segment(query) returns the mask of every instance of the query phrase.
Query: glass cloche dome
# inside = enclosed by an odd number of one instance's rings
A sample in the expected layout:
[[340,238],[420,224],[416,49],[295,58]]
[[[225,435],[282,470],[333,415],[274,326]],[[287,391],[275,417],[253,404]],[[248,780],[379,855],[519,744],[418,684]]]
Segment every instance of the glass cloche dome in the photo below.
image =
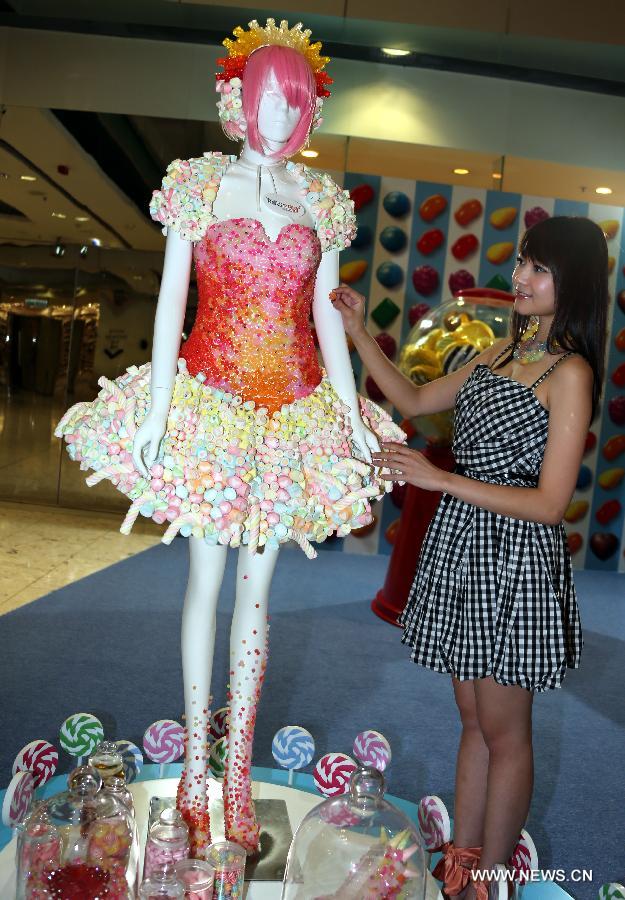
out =
[[[421,385],[453,372],[468,362],[492,344],[495,340],[508,334],[514,296],[502,291],[485,288],[473,288],[458,293],[450,300],[431,310],[419,320],[411,330],[400,352],[399,369],[416,384]],[[453,411],[447,411],[426,416],[416,417],[414,421],[415,428],[431,444],[443,447],[451,444],[453,433]]]
[[399,900],[424,900],[426,880],[426,855],[417,827],[404,813],[384,799],[384,776],[375,768],[359,768],[352,776],[348,793],[340,797],[328,799],[317,806],[303,819],[293,839],[288,857],[282,892],[282,900]]
[[101,790],[102,778],[96,769],[85,765],[73,771],[68,778],[69,789],[37,805],[25,821],[18,837],[18,861],[17,900],[41,900],[51,898],[70,900],[127,900],[136,894],[138,851],[134,823],[127,807],[114,796]]

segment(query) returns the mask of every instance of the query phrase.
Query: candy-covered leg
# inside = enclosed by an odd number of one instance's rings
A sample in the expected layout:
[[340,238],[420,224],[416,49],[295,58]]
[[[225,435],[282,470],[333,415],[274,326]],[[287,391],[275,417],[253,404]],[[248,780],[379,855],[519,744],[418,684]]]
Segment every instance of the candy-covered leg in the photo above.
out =
[[177,805],[190,828],[191,850],[192,856],[200,858],[210,842],[210,829],[206,791],[206,781],[208,773],[208,738],[211,677],[215,637],[216,608],[226,561],[226,548],[222,546],[209,546],[202,539],[190,538],[190,569],[182,619],[182,653],[187,741],[185,756],[185,768],[178,788]]
[[224,778],[224,813],[226,837],[238,843],[250,853],[258,851],[260,829],[256,820],[251,791],[251,767],[252,747],[256,714],[266,667],[267,647],[267,613],[270,584],[279,551],[265,548],[263,553],[252,555],[244,548],[239,553],[235,610],[232,623],[230,646],[230,683],[229,700],[230,704],[228,756]]

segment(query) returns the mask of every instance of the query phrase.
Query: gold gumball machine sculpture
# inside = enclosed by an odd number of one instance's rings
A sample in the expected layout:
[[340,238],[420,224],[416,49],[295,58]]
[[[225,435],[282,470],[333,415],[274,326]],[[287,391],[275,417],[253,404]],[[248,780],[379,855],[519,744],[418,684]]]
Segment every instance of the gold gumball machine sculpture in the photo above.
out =
[[[457,292],[452,299],[431,310],[414,325],[400,351],[398,367],[417,385],[422,385],[456,371],[490,346],[496,340],[509,334],[509,325],[514,296],[506,292],[480,287]],[[407,601],[424,537],[441,497],[441,492],[428,491],[408,485],[405,495],[386,578],[371,605],[373,612],[395,625]],[[447,471],[452,471],[455,463],[451,449],[453,434],[453,409],[431,415],[416,417],[411,421],[415,431],[427,441],[423,452],[432,464]]]

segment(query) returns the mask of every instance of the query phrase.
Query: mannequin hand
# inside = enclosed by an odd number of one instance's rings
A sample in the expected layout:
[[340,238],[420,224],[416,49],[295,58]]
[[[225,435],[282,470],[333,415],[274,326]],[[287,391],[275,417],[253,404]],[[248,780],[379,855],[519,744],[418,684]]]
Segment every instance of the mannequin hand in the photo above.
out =
[[338,287],[331,291],[329,296],[333,306],[341,315],[345,331],[353,338],[366,331],[364,319],[365,305],[366,302],[364,297],[345,284],[340,284]]
[[380,452],[380,447],[376,435],[366,427],[359,414],[351,418],[352,432],[351,439],[356,445],[363,459],[368,463],[372,463],[372,452]]
[[447,473],[430,463],[421,451],[417,451],[395,442],[382,443],[381,451],[374,453],[372,459],[374,466],[384,469],[382,476],[385,480],[396,482],[406,482],[424,490],[441,491],[445,490],[444,480]]
[[145,477],[149,478],[149,470],[154,464],[158,455],[159,447],[166,431],[167,417],[153,411],[150,411],[136,433],[133,444],[133,459],[136,469]]

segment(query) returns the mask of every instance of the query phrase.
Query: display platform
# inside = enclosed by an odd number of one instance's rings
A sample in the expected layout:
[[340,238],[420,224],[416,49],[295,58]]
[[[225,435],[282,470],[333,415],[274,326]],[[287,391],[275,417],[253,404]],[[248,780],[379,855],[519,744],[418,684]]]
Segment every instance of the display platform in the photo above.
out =
[[[293,834],[306,814],[323,800],[314,787],[312,776],[305,773],[294,773],[291,787],[287,783],[289,775],[286,771],[253,767],[253,796],[255,800],[283,800],[286,804],[289,820]],[[178,780],[182,768],[180,764],[164,765],[164,777],[158,778],[160,766],[145,765],[139,779],[129,786],[133,796],[142,851],[145,844],[150,801],[152,797],[175,797]],[[0,832],[0,896],[4,900],[15,897],[15,838],[10,829],[2,826]],[[565,900],[571,896],[551,881],[528,884],[522,891],[522,900]],[[219,813],[221,806],[221,783],[211,777],[209,791],[213,840],[222,840],[224,836],[223,818]],[[244,897],[248,900],[279,900],[283,882],[254,881],[246,883]],[[38,799],[44,799],[66,789],[67,775],[54,776],[37,794]],[[417,822],[417,805],[408,801],[388,795],[388,799],[409,816],[413,821]],[[425,900],[439,900],[440,895],[437,882],[428,873]],[[1,791],[0,805],[5,792]]]

